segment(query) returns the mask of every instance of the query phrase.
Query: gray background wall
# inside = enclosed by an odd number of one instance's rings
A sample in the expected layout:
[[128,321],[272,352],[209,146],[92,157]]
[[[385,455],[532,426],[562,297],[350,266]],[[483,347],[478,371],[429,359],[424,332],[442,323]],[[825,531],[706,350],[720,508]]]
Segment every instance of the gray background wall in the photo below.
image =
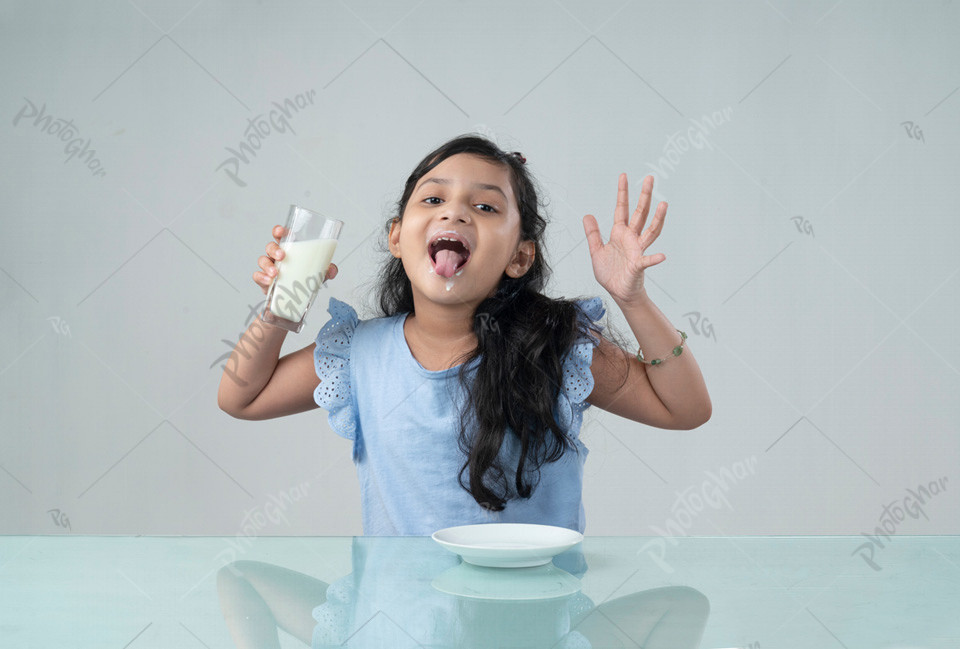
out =
[[[262,423],[233,420],[215,405],[223,361],[262,295],[251,279],[258,257],[292,201],[347,221],[335,258],[341,273],[319,296],[302,334],[288,336],[283,354],[313,343],[331,295],[365,309],[383,223],[415,163],[431,148],[459,133],[477,131],[524,155],[550,200],[548,261],[555,266],[550,295],[605,297],[613,325],[630,334],[622,315],[594,278],[580,219],[593,212],[608,238],[619,172],[627,172],[634,204],[644,174],[656,176],[655,199],[670,205],[664,230],[649,252],[668,256],[646,276],[650,295],[676,326],[687,331],[715,405],[711,422],[693,431],[653,430],[591,407],[585,420],[587,534],[858,534],[886,523],[897,534],[960,534],[958,463],[958,222],[957,148],[960,143],[960,58],[956,39],[960,10],[956,3],[826,2],[655,3],[617,0],[466,3],[429,1],[276,3],[121,0],[95,3],[5,2],[0,6],[0,149],[3,253],[0,257],[0,504],[0,533],[360,535],[359,490],[348,442],[331,433],[323,409]],[[222,165],[249,134],[260,127],[259,151],[230,176]],[[284,132],[257,121],[288,99],[302,101]],[[910,507],[920,484],[929,489],[922,513]]]

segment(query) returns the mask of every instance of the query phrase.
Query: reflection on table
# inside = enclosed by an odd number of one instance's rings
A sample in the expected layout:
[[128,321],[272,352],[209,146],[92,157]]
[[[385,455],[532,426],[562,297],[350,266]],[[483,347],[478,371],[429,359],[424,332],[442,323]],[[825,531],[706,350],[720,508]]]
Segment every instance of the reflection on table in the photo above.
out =
[[[582,593],[579,577],[588,569],[581,545],[559,555],[549,565],[526,568],[493,568],[473,566],[426,538],[356,537],[352,545],[352,573],[331,583],[263,562],[240,560],[226,566],[218,573],[218,589],[224,617],[237,647],[279,647],[277,629],[282,628],[315,649],[331,647],[369,648],[444,647],[465,649],[503,647],[556,648],[643,647],[647,649],[698,649],[710,610],[706,596],[687,586],[670,586],[617,595],[598,604]],[[312,620],[304,619],[308,609]]]

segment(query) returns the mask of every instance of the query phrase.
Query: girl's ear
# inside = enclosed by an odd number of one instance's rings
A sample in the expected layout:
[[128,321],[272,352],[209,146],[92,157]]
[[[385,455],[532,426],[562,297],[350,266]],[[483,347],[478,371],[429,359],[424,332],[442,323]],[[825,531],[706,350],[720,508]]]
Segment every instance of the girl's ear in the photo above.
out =
[[526,240],[520,242],[517,252],[505,270],[508,276],[515,278],[521,277],[529,270],[533,263],[535,255],[535,245],[533,241]]
[[392,221],[389,236],[389,249],[395,258],[400,258],[400,249],[399,245],[400,229],[400,220],[395,217]]

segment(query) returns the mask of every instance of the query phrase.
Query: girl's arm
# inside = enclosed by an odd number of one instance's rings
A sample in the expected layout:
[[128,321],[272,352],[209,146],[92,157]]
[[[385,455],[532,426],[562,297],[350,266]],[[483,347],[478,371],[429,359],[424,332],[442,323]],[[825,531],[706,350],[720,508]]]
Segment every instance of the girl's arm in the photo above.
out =
[[218,392],[218,407],[232,416],[239,418],[239,413],[258,396],[271,377],[278,363],[279,353],[286,336],[286,330],[266,324],[256,317],[241,337],[224,366]]
[[[641,362],[632,354],[599,335],[601,349],[595,350],[591,367],[595,385],[587,401],[595,406],[631,420],[664,429],[685,430],[696,428],[708,421],[712,412],[712,405],[701,371],[686,340],[681,356],[672,356],[672,349],[680,343],[681,336],[665,316],[649,298],[620,306],[646,358],[667,358],[665,362],[656,366],[650,366]],[[624,363],[629,364],[627,380],[623,382]]]
[[287,333],[284,329],[267,324],[256,318],[242,337],[225,365],[218,392],[218,405],[225,412],[238,419],[261,420],[289,415],[317,408],[313,394],[320,382],[314,367],[314,342],[304,348],[278,359],[279,353]]
[[[225,365],[218,392],[218,406],[233,417],[241,419],[259,420],[289,415],[320,407],[314,402],[313,394],[320,381],[315,371],[314,360],[315,343],[277,360],[288,330],[265,323],[257,316],[242,336]],[[283,258],[284,252],[278,244],[286,229],[277,224],[273,229],[274,240],[266,245],[266,254],[258,259],[261,270],[253,274],[253,279],[265,295],[277,273],[275,261]],[[331,263],[324,279],[334,279],[339,269]]]
[[[596,387],[588,400],[602,408],[633,420],[664,428],[683,429],[695,428],[710,419],[712,407],[700,369],[687,344],[679,356],[672,356],[672,350],[680,344],[681,336],[648,296],[644,287],[644,270],[665,260],[665,254],[644,255],[644,250],[660,235],[668,206],[661,201],[648,230],[643,230],[651,202],[653,177],[647,176],[642,184],[641,195],[631,219],[628,214],[628,191],[626,174],[621,174],[618,181],[618,194],[610,240],[604,245],[595,216],[587,214],[583,221],[595,276],[622,310],[646,358],[666,358],[662,364],[651,366],[607,342],[603,350],[611,353],[595,353],[592,367]],[[621,376],[624,358],[632,370],[625,385],[619,389],[614,381],[619,367]]]

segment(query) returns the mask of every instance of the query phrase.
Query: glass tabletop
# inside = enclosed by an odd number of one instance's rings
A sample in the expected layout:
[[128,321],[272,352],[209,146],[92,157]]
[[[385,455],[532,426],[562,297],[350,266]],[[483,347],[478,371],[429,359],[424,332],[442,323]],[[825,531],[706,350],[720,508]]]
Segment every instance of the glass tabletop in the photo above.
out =
[[391,647],[500,647],[787,648],[956,649],[960,646],[960,536],[870,537],[864,535],[837,537],[588,537],[541,566],[494,568],[470,564],[429,537],[174,537],[0,536],[0,647],[141,648],[154,647]]

